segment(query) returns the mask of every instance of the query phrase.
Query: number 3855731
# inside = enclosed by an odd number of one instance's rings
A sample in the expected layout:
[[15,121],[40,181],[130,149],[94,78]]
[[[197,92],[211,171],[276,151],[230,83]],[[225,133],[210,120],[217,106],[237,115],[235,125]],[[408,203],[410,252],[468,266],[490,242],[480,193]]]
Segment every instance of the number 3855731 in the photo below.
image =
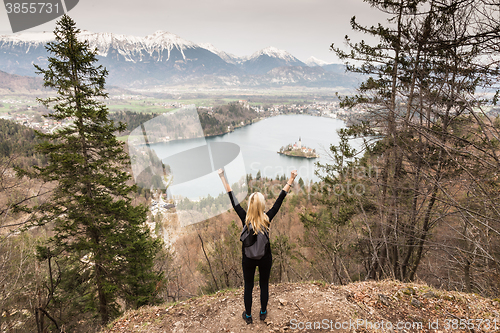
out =
[[5,6],[8,14],[14,13],[17,14],[30,14],[45,13],[49,14],[53,12],[59,13],[59,3],[54,4],[50,3],[24,3],[18,2],[20,3],[6,3]]

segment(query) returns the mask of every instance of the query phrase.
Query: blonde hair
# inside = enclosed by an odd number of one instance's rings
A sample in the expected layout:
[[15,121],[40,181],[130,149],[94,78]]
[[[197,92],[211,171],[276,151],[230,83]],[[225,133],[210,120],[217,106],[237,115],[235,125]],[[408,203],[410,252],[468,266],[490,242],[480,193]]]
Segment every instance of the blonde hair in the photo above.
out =
[[263,194],[259,192],[255,192],[250,195],[249,199],[248,210],[245,221],[247,228],[251,227],[248,225],[251,223],[255,234],[265,230],[267,233],[269,230],[269,224],[270,226],[269,217],[264,213],[265,205],[265,200]]

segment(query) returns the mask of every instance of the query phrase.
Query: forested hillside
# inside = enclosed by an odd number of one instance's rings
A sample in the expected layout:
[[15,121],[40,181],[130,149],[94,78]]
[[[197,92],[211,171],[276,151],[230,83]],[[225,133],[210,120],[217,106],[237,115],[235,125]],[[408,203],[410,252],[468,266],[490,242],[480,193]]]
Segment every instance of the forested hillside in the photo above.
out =
[[[213,109],[197,108],[201,125],[203,129],[205,136],[210,136],[223,134],[233,130],[238,127],[250,124],[258,118],[258,114],[248,106],[237,102],[232,102],[228,104],[214,106]],[[160,115],[153,113],[146,113],[127,111],[119,111],[111,114],[109,118],[117,122],[121,121],[127,125],[127,129],[117,135],[121,136],[130,134],[130,132],[142,124]]]
[[221,105],[213,107],[213,111],[209,111],[201,109],[198,109],[200,119],[205,136],[211,136],[223,134],[233,130],[237,127],[243,126],[251,123],[258,118],[258,113],[249,107],[237,102],[233,102],[226,105]]
[[15,165],[22,165],[43,164],[45,159],[44,155],[37,154],[34,146],[41,141],[35,135],[35,131],[27,127],[8,120],[0,119],[0,158],[4,159],[9,158],[16,158]]
[[39,78],[30,77],[11,74],[1,71],[0,72],[0,92],[11,93],[22,93],[30,91],[40,91],[44,90],[43,85],[43,81]]
[[127,127],[125,131],[116,134],[119,136],[130,134],[131,131],[142,124],[152,119],[159,115],[155,113],[145,113],[129,111],[118,111],[110,114],[110,119],[116,123],[120,122],[125,123]]

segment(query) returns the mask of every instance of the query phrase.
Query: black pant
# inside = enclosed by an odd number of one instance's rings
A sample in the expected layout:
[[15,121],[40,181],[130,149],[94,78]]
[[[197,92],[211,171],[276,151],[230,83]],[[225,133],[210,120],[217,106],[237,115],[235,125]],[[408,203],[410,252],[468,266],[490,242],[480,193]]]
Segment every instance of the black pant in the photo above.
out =
[[259,266],[259,285],[261,290],[260,293],[261,310],[265,312],[267,309],[267,305],[269,297],[269,281],[272,262],[272,256],[269,254],[258,260],[248,258],[244,255],[242,261],[244,281],[244,302],[246,314],[251,315],[252,299],[252,293],[254,285],[254,278],[256,267]]

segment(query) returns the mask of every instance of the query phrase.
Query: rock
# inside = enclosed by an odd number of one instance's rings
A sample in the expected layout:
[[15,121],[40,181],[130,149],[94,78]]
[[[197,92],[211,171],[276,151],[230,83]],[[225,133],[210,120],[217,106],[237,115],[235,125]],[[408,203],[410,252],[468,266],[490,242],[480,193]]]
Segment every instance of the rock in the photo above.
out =
[[436,298],[437,296],[434,292],[429,290],[430,291],[428,291],[422,295],[426,298]]
[[285,306],[289,303],[287,301],[282,299],[278,299],[278,300],[282,306],[283,305]]
[[413,297],[412,298],[410,303],[414,306],[418,308],[420,308],[422,306],[422,302],[417,299]]
[[410,295],[415,295],[416,293],[414,289],[410,287],[406,287],[408,288],[405,288],[401,290],[403,294]]
[[383,294],[378,294],[378,298],[380,302],[386,306],[389,306],[390,304],[390,298],[387,296]]

